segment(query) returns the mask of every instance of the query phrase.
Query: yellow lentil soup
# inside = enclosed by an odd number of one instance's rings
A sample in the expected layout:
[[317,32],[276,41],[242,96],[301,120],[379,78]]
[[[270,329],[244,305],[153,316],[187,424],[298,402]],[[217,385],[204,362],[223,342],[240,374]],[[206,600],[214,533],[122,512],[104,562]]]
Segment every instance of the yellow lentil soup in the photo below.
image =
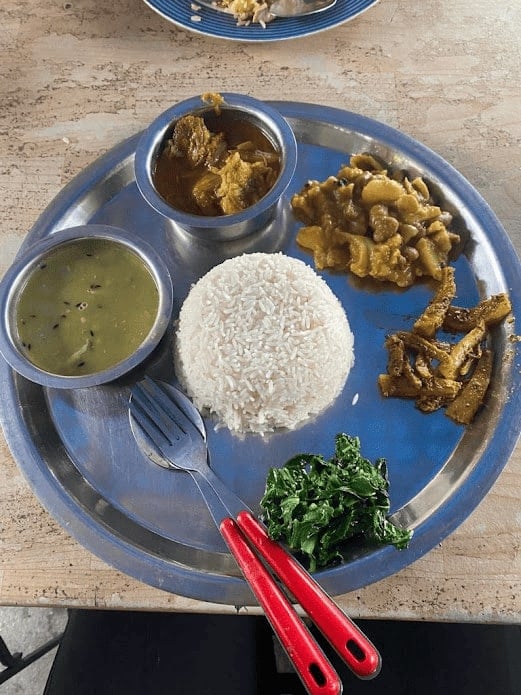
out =
[[19,294],[16,312],[16,324],[19,343],[27,358],[37,367],[50,373],[66,376],[79,376],[106,370],[126,359],[141,345],[151,330],[158,312],[159,296],[157,285],[150,271],[138,254],[121,244],[102,238],[82,238],[67,243],[48,253],[32,271]]

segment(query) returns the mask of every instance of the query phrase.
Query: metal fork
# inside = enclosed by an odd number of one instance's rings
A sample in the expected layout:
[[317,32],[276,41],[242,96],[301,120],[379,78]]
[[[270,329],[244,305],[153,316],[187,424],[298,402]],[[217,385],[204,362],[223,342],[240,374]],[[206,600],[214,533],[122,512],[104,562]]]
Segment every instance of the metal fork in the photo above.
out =
[[146,376],[145,379],[136,385],[131,392],[130,410],[134,419],[165,459],[163,463],[165,467],[187,471],[192,477],[200,491],[212,517],[218,528],[222,519],[222,504],[226,508],[228,516],[235,517],[243,510],[250,511],[244,502],[237,497],[215,474],[208,464],[208,450],[204,434],[184,412],[182,396],[179,391],[172,386],[155,382]]
[[374,646],[353,622],[347,617],[294,557],[269,537],[265,528],[245,505],[215,474],[208,464],[208,452],[204,435],[182,408],[182,398],[175,388],[146,377],[131,390],[130,411],[136,423],[146,434],[171,468],[188,471],[199,489],[212,517],[238,563],[243,573],[308,691],[311,695],[342,693],[342,684],[331,664],[259,556],[264,560],[290,593],[298,602],[355,674],[364,679],[375,677],[380,669],[380,655]]

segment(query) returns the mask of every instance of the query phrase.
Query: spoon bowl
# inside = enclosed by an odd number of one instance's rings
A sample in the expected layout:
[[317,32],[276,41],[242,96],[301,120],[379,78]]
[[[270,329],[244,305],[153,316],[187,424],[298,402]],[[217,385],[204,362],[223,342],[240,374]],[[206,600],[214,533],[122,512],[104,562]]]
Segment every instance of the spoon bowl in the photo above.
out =
[[270,6],[269,12],[276,17],[281,18],[285,17],[287,18],[305,16],[326,10],[332,7],[336,4],[337,0],[275,0]]

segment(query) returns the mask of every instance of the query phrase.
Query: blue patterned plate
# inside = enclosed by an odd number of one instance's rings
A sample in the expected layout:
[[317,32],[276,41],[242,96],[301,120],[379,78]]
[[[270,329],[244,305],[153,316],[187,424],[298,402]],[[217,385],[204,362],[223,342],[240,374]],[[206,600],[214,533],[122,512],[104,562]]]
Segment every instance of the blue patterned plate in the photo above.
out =
[[[224,38],[229,40],[251,42],[266,42],[283,40],[311,35],[337,26],[356,17],[377,3],[379,0],[339,0],[334,7],[320,13],[295,19],[279,18],[271,22],[264,28],[259,24],[238,27],[232,15],[204,7],[196,11],[192,10],[192,3],[197,5],[197,0],[145,0],[146,4],[160,15],[180,27],[202,35]],[[196,15],[201,20],[195,20]]]

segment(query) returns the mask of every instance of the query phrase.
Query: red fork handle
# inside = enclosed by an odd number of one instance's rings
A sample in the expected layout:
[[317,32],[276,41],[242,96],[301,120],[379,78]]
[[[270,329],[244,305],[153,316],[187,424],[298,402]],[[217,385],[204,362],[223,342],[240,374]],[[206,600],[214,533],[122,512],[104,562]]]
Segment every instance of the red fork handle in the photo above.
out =
[[310,695],[339,695],[342,691],[342,683],[333,667],[271,575],[261,561],[248,544],[238,525],[232,518],[228,517],[221,522],[220,530],[271,625],[276,633]]
[[315,624],[321,631],[352,671],[362,679],[374,678],[380,671],[381,659],[379,652],[363,633],[340,609],[304,568],[281,545],[270,538],[264,526],[247,511],[241,511],[237,518],[237,523],[251,543],[268,564]]

